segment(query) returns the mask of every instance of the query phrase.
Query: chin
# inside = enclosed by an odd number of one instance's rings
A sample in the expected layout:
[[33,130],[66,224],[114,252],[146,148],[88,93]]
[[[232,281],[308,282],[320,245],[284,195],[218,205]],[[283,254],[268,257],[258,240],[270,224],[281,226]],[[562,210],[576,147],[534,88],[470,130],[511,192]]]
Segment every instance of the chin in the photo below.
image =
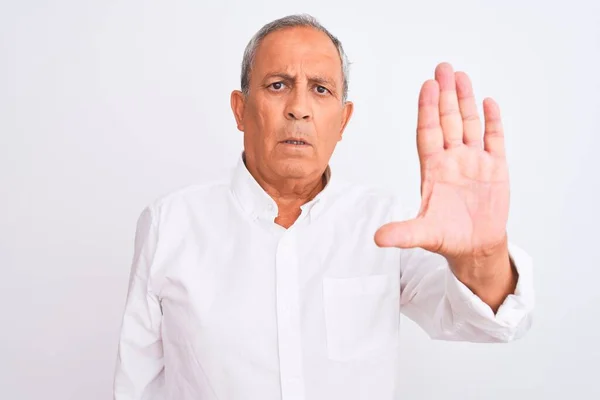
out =
[[290,158],[292,159],[279,160],[277,167],[278,174],[284,177],[292,179],[300,179],[309,177],[314,170],[313,162],[309,160],[304,159],[300,159]]

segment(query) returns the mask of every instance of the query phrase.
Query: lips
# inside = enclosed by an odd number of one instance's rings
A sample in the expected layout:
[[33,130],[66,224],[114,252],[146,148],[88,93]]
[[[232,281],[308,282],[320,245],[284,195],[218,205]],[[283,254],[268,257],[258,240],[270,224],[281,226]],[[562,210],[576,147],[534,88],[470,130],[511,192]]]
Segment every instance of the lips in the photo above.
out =
[[298,138],[289,138],[280,142],[282,143],[294,145],[300,145],[298,146],[305,145],[311,145],[309,142],[304,139]]

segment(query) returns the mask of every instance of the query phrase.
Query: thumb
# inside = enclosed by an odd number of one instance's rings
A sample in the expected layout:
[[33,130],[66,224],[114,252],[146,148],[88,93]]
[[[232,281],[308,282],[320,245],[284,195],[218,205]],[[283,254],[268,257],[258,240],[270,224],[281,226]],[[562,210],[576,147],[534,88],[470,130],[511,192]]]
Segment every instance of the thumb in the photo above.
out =
[[397,247],[401,248],[428,247],[432,239],[432,230],[424,220],[420,218],[416,218],[406,221],[389,223],[379,228],[375,234],[375,243],[381,247]]

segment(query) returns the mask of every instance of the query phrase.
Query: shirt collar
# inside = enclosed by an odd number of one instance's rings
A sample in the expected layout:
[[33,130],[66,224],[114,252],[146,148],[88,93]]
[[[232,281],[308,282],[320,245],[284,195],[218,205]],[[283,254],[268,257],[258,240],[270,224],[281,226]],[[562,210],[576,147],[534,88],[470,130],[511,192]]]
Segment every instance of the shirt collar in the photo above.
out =
[[[272,221],[278,216],[278,208],[276,203],[264,190],[250,173],[245,164],[245,155],[243,151],[234,170],[231,184],[232,192],[237,199],[242,209],[254,219],[260,218]],[[311,200],[300,207],[303,214],[308,213],[312,221],[318,215],[334,190],[335,185],[333,180],[330,166],[328,165],[324,173],[325,184],[324,189]]]

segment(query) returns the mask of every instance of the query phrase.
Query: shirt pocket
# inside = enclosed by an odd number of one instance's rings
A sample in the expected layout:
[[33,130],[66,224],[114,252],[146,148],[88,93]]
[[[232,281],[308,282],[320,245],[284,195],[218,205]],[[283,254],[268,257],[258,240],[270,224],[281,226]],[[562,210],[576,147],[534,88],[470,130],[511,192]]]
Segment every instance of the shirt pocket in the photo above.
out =
[[364,358],[396,346],[398,342],[400,311],[400,291],[398,278],[390,275],[373,275],[364,277],[342,278],[331,278],[327,277],[323,279],[324,308],[328,357],[333,360],[343,361]]

